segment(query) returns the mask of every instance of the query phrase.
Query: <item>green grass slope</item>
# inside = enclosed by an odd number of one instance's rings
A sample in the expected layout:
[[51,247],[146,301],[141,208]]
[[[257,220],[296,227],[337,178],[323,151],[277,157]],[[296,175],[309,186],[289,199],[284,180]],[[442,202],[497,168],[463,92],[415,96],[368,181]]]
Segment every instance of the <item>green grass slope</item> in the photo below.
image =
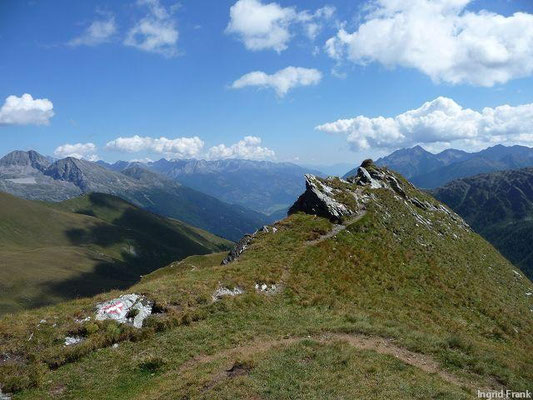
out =
[[[366,212],[358,219],[346,219],[343,226],[334,226],[329,220],[312,215],[297,213],[276,224],[277,232],[259,232],[239,259],[227,265],[220,265],[224,253],[190,257],[149,274],[127,292],[141,293],[155,301],[157,313],[149,317],[141,330],[109,321],[78,323],[74,319],[94,315],[95,303],[121,294],[114,292],[0,319],[0,380],[3,392],[14,392],[14,399],[167,399],[393,399],[477,399],[476,390],[531,389],[533,384],[533,324],[532,283],[483,239],[462,224],[460,218],[442,209],[422,209],[387,188],[372,189],[338,180],[320,180],[322,189],[350,210],[363,205]],[[407,196],[437,207],[439,203],[397,177]],[[242,288],[243,294],[214,301],[212,295],[218,287]],[[68,348],[62,344],[66,335],[79,335],[86,340]],[[256,284],[277,285],[272,293],[257,291]]]
[[62,203],[50,205],[44,203],[20,199],[0,192],[0,314],[54,303],[81,296],[89,296],[116,288],[125,288],[138,281],[140,275],[148,273],[173,261],[182,259],[192,254],[204,254],[228,248],[229,242],[178,221],[166,219],[140,209],[112,195],[91,194]]

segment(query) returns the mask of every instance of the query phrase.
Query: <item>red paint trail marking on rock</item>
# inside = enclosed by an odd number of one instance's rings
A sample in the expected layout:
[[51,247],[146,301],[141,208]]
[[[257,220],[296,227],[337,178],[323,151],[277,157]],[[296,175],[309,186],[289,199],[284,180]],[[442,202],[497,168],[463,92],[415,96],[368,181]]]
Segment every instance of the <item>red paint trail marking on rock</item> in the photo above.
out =
[[107,306],[104,307],[103,312],[107,314],[118,314],[122,313],[124,306],[125,305],[121,302],[119,302],[117,303],[111,304]]

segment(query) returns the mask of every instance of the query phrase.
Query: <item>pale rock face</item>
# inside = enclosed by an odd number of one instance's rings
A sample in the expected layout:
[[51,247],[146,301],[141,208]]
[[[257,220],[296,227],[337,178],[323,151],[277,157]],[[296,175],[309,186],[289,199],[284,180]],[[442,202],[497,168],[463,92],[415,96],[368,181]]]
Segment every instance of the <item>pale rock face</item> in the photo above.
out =
[[[97,305],[96,320],[102,320],[111,319],[123,324],[127,323],[132,325],[136,328],[141,328],[144,320],[151,315],[153,304],[145,299],[145,298],[136,294],[129,294]],[[135,311],[136,313],[134,317],[128,317],[129,313]]]
[[236,287],[232,289],[230,289],[226,287],[220,287],[215,290],[215,291],[212,296],[212,301],[215,302],[219,301],[224,297],[234,297],[240,295],[244,293],[243,289],[239,287]]
[[359,183],[360,182],[366,185],[371,185],[369,186],[373,189],[381,188],[382,186],[380,182],[372,178],[370,174],[365,168],[361,166],[358,170],[358,175],[357,175],[360,179]]
[[306,190],[298,199],[289,210],[289,215],[302,211],[306,213],[319,216],[324,217],[336,222],[340,222],[345,217],[354,215],[356,211],[350,209],[345,205],[336,200],[334,196],[336,190],[323,181],[320,181],[315,175],[306,174]]

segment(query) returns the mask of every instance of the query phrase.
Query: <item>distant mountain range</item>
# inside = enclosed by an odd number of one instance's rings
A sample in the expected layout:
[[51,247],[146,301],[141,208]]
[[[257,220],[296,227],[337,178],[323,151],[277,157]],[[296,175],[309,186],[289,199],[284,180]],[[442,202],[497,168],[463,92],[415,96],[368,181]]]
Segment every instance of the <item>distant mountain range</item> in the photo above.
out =
[[[497,145],[478,152],[470,153],[454,149],[449,149],[437,154],[433,154],[418,146],[408,149],[402,149],[394,152],[388,156],[376,160],[377,165],[386,166],[402,174],[418,187],[432,189],[443,185],[455,179],[462,178],[479,174],[510,169],[516,169],[533,166],[533,148],[522,146],[509,146]],[[351,175],[354,171],[350,171],[347,175]]]
[[173,180],[151,171],[139,164],[131,164],[118,172],[95,163],[70,157],[52,162],[47,158],[34,151],[15,151],[0,159],[0,190],[26,199],[50,201],[61,201],[92,192],[98,192],[116,195],[138,206],[161,215],[174,218],[234,241],[240,239],[244,234],[253,232],[259,227],[272,221],[269,217],[263,214],[238,205],[228,204],[209,195],[182,185]]
[[164,218],[139,208],[115,196],[104,194],[90,194],[59,203],[46,203],[21,199],[5,193],[0,193],[0,314],[54,303],[79,297],[88,296],[118,288],[123,289],[138,281],[141,274],[147,274],[169,263],[194,254],[206,254],[227,249],[232,243],[213,235],[175,220]]
[[490,242],[508,259],[523,270],[526,275],[533,280],[533,167],[517,170],[510,170],[479,175],[453,181],[442,187],[432,191],[433,195],[463,217],[475,230]]
[[[165,159],[140,165],[161,174],[182,184],[217,198],[227,203],[239,205],[268,215],[280,211],[285,215],[285,211],[292,204],[305,188],[305,180],[304,176],[307,172],[323,176],[321,172],[289,163],[280,163],[235,159],[211,161],[190,159],[169,161]],[[114,171],[122,171],[131,167],[132,163],[120,161],[113,164],[102,163],[100,164]]]

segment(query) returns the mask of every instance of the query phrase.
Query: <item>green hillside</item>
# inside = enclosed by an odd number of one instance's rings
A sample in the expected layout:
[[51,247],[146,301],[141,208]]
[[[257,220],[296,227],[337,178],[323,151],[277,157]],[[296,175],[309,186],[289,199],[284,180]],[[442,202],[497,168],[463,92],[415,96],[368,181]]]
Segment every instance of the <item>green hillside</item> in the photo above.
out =
[[112,195],[92,194],[57,204],[50,204],[20,199],[0,192],[0,313],[17,311],[22,309],[36,307],[82,296],[89,296],[116,288],[125,288],[138,281],[140,275],[148,273],[173,261],[182,259],[192,254],[205,254],[227,248],[229,242],[180,222],[163,218],[142,210]]
[[495,172],[457,180],[433,191],[434,196],[446,204],[465,219],[476,231],[491,243],[507,258],[515,265],[522,269],[529,278],[533,280],[533,249],[531,242],[533,235],[533,167],[524,169]]
[[[533,383],[533,314],[532,283],[452,212],[393,173],[366,163],[367,168],[348,182],[336,178],[328,180],[307,176],[307,190],[291,210],[292,216],[253,236],[238,259],[222,266],[223,253],[191,257],[149,274],[126,292],[142,294],[154,302],[153,314],[140,329],[110,321],[90,321],[79,323],[74,320],[94,316],[96,303],[122,294],[117,291],[0,319],[0,352],[6,361],[0,364],[2,391],[14,393],[14,399],[349,399],[476,399],[478,390],[531,390]],[[64,346],[65,336],[79,336],[83,341],[71,346]]]

